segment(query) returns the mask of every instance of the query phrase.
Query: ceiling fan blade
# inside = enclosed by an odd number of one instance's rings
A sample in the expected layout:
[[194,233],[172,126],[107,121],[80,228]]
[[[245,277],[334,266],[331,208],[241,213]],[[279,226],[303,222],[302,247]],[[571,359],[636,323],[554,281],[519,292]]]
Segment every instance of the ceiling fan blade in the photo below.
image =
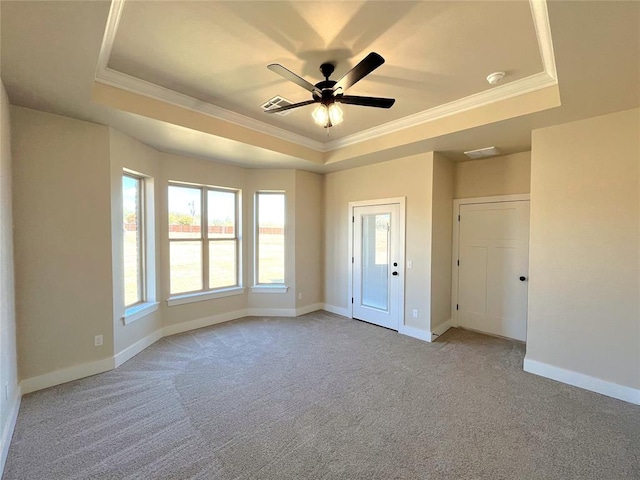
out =
[[340,103],[364,106],[383,108],[389,108],[395,103],[395,99],[391,98],[373,97],[358,96],[336,95],[335,97],[335,101]]
[[322,95],[321,91],[314,85],[292,72],[286,68],[279,64],[271,64],[266,67],[275,73],[292,82],[311,92],[315,95],[320,96]]
[[371,52],[358,64],[340,79],[333,88],[334,91],[341,89],[343,93],[345,91],[357,82],[380,66],[385,62],[384,58],[375,52]]
[[309,101],[305,101],[289,105],[283,107],[279,107],[274,109],[265,110],[266,113],[276,113],[286,111],[295,108],[319,102],[319,100],[307,100]]

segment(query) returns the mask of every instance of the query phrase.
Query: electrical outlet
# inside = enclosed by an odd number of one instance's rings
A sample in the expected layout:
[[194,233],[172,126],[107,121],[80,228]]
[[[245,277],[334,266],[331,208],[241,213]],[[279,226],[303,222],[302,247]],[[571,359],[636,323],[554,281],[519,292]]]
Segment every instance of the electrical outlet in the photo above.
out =
[[413,309],[412,314],[413,318],[418,318],[418,311],[417,309]]
[[407,269],[412,269],[413,267],[413,261],[409,260],[407,262]]
[[300,292],[300,294],[299,292],[297,297],[300,301],[303,297],[303,293]]
[[103,345],[103,335],[96,335],[94,338],[94,346],[98,347]]

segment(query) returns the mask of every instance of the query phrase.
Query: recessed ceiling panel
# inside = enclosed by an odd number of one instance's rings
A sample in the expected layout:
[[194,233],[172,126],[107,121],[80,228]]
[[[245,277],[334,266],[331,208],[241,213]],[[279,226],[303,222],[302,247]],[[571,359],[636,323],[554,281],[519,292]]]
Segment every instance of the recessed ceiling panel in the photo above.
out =
[[[124,5],[108,65],[112,69],[318,141],[332,141],[492,88],[486,81],[486,75],[497,70],[507,72],[503,84],[544,71],[529,3],[525,0],[502,2],[469,1],[417,2],[246,2],[242,1],[222,2],[153,2],[128,0]],[[337,80],[371,51],[379,52],[387,62],[351,88],[347,94],[397,98],[390,110],[344,105],[344,123],[327,130],[315,125],[311,117],[314,106],[301,107],[284,116],[266,114],[260,106],[277,95],[296,103],[311,99],[311,94],[293,83],[288,82],[266,68],[269,63],[279,63],[314,84],[323,80],[318,68],[322,62],[334,62],[336,66],[332,79]]]

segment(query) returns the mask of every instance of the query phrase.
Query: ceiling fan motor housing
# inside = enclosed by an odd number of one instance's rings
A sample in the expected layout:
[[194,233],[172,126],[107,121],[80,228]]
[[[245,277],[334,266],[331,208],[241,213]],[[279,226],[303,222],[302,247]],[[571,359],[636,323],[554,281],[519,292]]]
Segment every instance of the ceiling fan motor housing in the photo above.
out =
[[318,97],[315,93],[313,97],[319,99],[323,104],[328,105],[334,102],[334,96],[333,87],[338,82],[328,79],[334,71],[335,67],[332,63],[324,63],[320,66],[320,70],[325,79],[325,80],[320,82],[315,85],[322,93],[322,95]]
[[328,63],[324,63],[320,66],[320,70],[323,76],[327,81],[329,78],[332,74],[334,72],[335,66],[333,63],[330,63],[326,62]]
[[323,91],[321,97],[317,97],[321,103],[327,106],[335,102],[335,93],[332,89],[333,84],[329,87],[324,87],[320,84],[329,83],[335,84],[337,82],[321,82],[315,85]]

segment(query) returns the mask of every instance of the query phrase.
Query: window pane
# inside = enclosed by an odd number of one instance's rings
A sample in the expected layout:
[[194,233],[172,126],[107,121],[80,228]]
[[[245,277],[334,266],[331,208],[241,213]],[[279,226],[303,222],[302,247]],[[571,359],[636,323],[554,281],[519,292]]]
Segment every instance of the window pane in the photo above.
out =
[[208,190],[207,195],[208,203],[207,207],[208,221],[208,234],[209,238],[236,238],[235,225],[236,192],[230,192]]
[[169,225],[169,238],[201,238],[201,190],[196,188],[169,186],[168,197]]
[[141,240],[142,234],[140,220],[140,191],[141,182],[139,179],[124,175],[123,180],[123,246],[124,268],[124,279],[125,295],[124,300],[125,306],[130,306],[143,301],[142,289],[142,269]]
[[236,262],[236,240],[225,240],[223,241],[209,241],[209,281],[211,289],[225,287],[233,286],[237,284],[236,271],[237,273]]
[[201,241],[175,241],[170,243],[170,293],[175,294],[199,290],[203,289],[202,274],[202,245]]
[[388,312],[389,301],[388,296],[388,284],[389,280],[388,269],[390,251],[389,246],[389,234],[390,214],[372,214],[362,215],[362,276],[361,280],[362,290],[362,304],[369,307]]
[[285,198],[284,194],[259,193],[258,199],[258,284],[284,284],[284,236]]
[[389,244],[389,240],[390,222],[391,218],[390,214],[380,214],[375,217],[375,265],[388,265],[390,253]]

